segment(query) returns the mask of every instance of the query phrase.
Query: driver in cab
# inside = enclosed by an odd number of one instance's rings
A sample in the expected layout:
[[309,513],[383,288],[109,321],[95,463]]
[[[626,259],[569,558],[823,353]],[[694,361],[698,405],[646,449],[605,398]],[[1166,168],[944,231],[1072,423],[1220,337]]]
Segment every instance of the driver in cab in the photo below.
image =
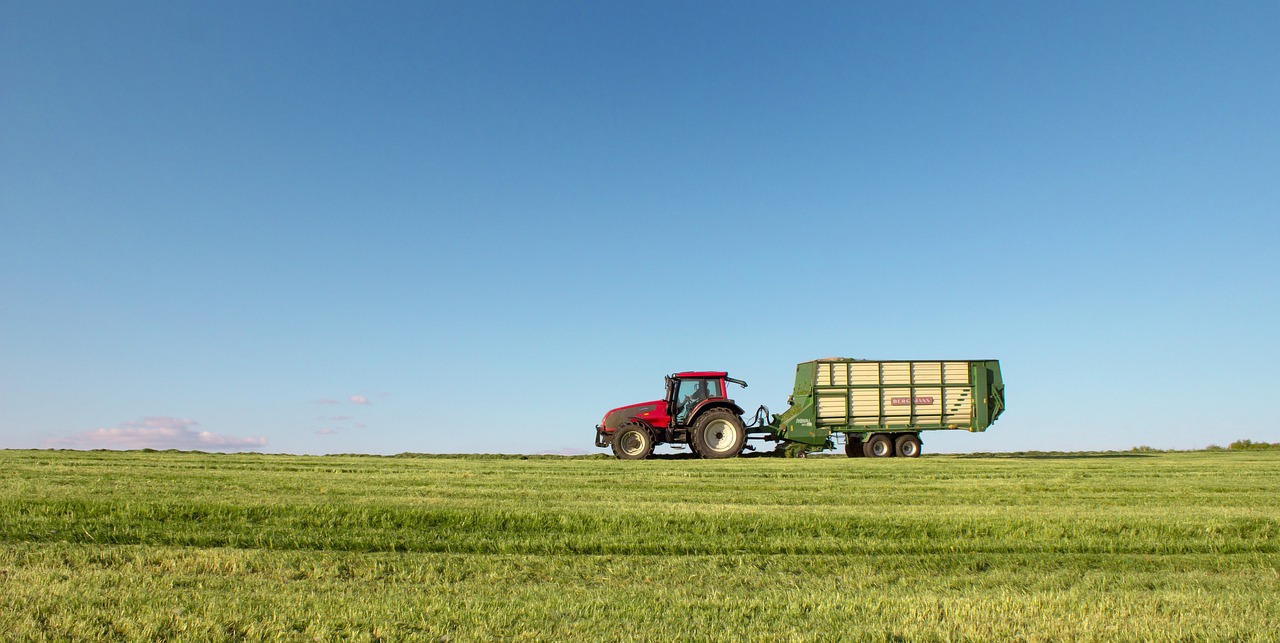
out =
[[710,397],[710,392],[706,380],[700,380],[695,390],[690,393],[681,400],[679,406],[679,418],[683,421],[688,415],[691,410],[700,402]]

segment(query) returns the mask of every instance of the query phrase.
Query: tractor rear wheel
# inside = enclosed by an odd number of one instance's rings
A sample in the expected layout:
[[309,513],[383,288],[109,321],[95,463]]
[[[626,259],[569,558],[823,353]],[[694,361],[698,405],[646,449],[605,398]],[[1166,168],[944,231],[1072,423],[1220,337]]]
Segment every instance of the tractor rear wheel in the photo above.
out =
[[851,458],[856,457],[864,457],[863,444],[861,439],[852,435],[848,435],[846,438],[845,449],[846,455]]
[[697,442],[694,439],[692,433],[690,433],[687,439],[689,448],[691,452],[694,456],[699,458],[703,457],[698,450]]
[[727,409],[719,408],[706,411],[698,417],[691,431],[691,442],[693,449],[700,457],[710,459],[719,459],[736,457],[743,449],[746,439],[746,430],[741,418]]
[[651,455],[655,445],[653,437],[647,427],[637,423],[629,422],[620,426],[615,433],[612,443],[612,449],[616,457],[621,460],[638,460],[645,459]]
[[894,444],[888,435],[882,434],[875,434],[865,441],[863,445],[864,455],[867,457],[890,457],[894,455]]
[[898,437],[895,442],[895,452],[897,456],[914,458],[919,456],[921,452],[921,442],[917,435],[911,434],[905,434]]

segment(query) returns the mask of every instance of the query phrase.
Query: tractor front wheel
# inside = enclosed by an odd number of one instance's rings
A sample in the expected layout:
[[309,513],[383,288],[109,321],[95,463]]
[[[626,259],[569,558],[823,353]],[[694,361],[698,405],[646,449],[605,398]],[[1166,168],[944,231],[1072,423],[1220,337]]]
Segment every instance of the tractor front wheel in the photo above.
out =
[[646,426],[632,422],[624,424],[616,430],[612,443],[612,449],[616,457],[621,460],[640,460],[645,459],[651,455],[655,446],[653,437]]
[[738,416],[727,409],[718,408],[706,411],[698,417],[692,429],[690,441],[694,450],[700,457],[710,459],[719,459],[736,457],[743,449],[746,439],[746,432],[744,424]]

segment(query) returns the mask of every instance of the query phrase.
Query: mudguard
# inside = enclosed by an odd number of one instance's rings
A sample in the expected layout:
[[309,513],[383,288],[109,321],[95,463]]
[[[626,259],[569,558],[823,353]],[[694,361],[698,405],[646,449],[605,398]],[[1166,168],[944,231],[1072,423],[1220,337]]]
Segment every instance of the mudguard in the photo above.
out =
[[721,398],[712,398],[699,402],[689,414],[685,426],[692,426],[696,423],[699,416],[707,410],[715,408],[727,408],[740,418],[744,415],[744,410],[731,399]]

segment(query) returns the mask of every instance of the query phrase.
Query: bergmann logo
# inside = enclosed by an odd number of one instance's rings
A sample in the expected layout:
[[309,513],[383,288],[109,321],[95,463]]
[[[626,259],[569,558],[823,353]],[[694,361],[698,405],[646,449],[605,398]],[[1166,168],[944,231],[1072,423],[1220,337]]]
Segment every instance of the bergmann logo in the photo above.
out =
[[[908,397],[891,397],[891,405],[895,406],[908,405],[912,404],[912,398]],[[922,396],[913,398],[916,405],[932,405],[934,402],[934,398],[930,396]]]

